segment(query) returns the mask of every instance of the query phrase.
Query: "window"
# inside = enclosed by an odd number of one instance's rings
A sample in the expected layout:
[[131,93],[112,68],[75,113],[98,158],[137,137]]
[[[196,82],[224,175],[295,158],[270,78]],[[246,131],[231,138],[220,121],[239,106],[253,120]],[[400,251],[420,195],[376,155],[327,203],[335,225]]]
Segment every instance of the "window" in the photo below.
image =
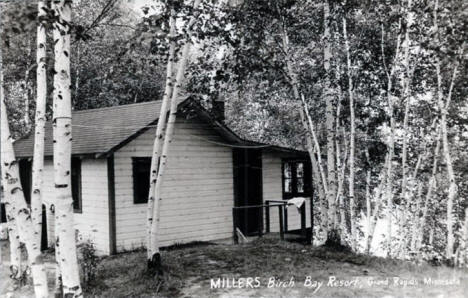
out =
[[19,170],[20,180],[23,191],[27,204],[29,205],[31,200],[32,175],[32,161],[29,159],[20,159],[19,162]]
[[308,196],[310,191],[311,180],[310,173],[310,163],[305,161],[289,160],[284,160],[282,169],[283,171],[283,199],[288,199],[299,196]]
[[5,205],[4,203],[0,203],[0,223],[6,223],[7,221]]
[[135,204],[140,204],[147,203],[149,191],[149,184],[151,165],[151,157],[142,157],[136,158],[136,156],[133,160],[133,179],[134,201]]
[[76,157],[72,157],[71,168],[71,180],[73,204],[74,212],[79,213],[83,212],[82,211],[82,207],[81,188],[81,159]]

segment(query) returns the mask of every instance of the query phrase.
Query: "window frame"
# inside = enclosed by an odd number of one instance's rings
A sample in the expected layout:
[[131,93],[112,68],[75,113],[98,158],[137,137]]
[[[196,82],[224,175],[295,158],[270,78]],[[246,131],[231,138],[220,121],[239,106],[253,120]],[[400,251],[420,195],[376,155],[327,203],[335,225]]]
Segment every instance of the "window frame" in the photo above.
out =
[[[281,166],[282,172],[281,176],[282,184],[282,199],[287,200],[294,197],[302,196],[307,197],[311,196],[310,192],[312,185],[309,185],[311,182],[306,181],[309,177],[306,172],[310,164],[307,160],[299,159],[288,158],[286,159],[282,159],[282,168]],[[286,164],[289,164],[291,169],[291,177],[286,177],[285,172]],[[291,192],[286,192],[286,179],[291,180]],[[300,178],[297,172],[299,162],[302,163],[303,167],[302,171],[302,175]],[[298,179],[302,179],[303,185],[303,191],[301,192],[298,191]]]
[[[150,185],[149,178],[150,180],[151,164],[151,157],[132,157],[132,173],[133,195],[133,204],[136,205],[147,204]],[[137,180],[137,175],[140,175],[137,171],[137,165],[145,164],[150,167],[148,167],[146,178],[143,182],[138,182],[142,180]],[[148,186],[148,190],[144,192],[147,194],[141,198],[137,196],[141,195],[141,190],[142,185],[138,183],[143,183],[145,187]]]

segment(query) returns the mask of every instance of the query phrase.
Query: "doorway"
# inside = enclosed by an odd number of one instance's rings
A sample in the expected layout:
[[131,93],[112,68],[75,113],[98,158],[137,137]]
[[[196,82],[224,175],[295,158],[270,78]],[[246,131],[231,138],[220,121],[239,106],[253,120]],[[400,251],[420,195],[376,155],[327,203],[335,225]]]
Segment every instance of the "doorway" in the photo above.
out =
[[[254,149],[234,148],[233,153],[234,181],[234,207],[263,205],[263,190],[262,167],[262,153],[260,149]],[[243,234],[248,236],[260,234],[263,229],[263,215],[262,208],[247,208],[249,209],[236,210],[234,221]]]

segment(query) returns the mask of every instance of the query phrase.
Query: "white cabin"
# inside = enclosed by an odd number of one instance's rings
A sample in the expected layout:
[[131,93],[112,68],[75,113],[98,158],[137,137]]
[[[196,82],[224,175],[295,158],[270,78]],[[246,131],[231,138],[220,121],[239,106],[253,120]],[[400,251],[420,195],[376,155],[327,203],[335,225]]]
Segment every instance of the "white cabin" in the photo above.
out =
[[[162,246],[199,241],[209,241],[233,237],[233,206],[262,205],[268,200],[284,200],[299,196],[311,198],[312,191],[309,159],[306,152],[241,139],[212,114],[188,99],[179,104],[179,111],[162,188],[160,236]],[[95,245],[100,254],[112,254],[145,246],[147,201],[149,182],[150,162],[157,121],[160,111],[160,101],[73,112],[72,185],[75,211],[74,220],[77,233],[82,240],[90,239]],[[44,246],[54,244],[53,213],[54,185],[52,155],[52,128],[49,122],[46,126],[46,138],[43,199],[47,228],[43,228]],[[246,211],[236,211],[237,226],[244,234],[251,235],[266,230],[266,214],[258,209],[250,209]],[[20,160],[22,181],[25,193],[29,192],[31,158],[33,150],[33,134],[15,142],[15,153]],[[287,214],[288,231],[301,228],[301,217],[296,206],[289,206]],[[272,207],[269,218],[271,232],[279,230],[279,211]],[[311,200],[307,200],[305,206],[307,222],[306,226],[311,227]]]

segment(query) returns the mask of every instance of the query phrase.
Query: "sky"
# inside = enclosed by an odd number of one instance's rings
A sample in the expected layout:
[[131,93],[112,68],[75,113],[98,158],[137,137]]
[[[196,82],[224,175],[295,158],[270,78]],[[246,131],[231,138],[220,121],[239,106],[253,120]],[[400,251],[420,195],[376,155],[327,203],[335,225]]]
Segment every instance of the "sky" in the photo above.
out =
[[154,0],[122,0],[122,5],[125,5],[132,8],[135,12],[142,16],[144,15],[142,9],[142,8],[146,6],[147,7],[150,9],[150,13],[155,11],[154,7],[155,5],[158,1]]

